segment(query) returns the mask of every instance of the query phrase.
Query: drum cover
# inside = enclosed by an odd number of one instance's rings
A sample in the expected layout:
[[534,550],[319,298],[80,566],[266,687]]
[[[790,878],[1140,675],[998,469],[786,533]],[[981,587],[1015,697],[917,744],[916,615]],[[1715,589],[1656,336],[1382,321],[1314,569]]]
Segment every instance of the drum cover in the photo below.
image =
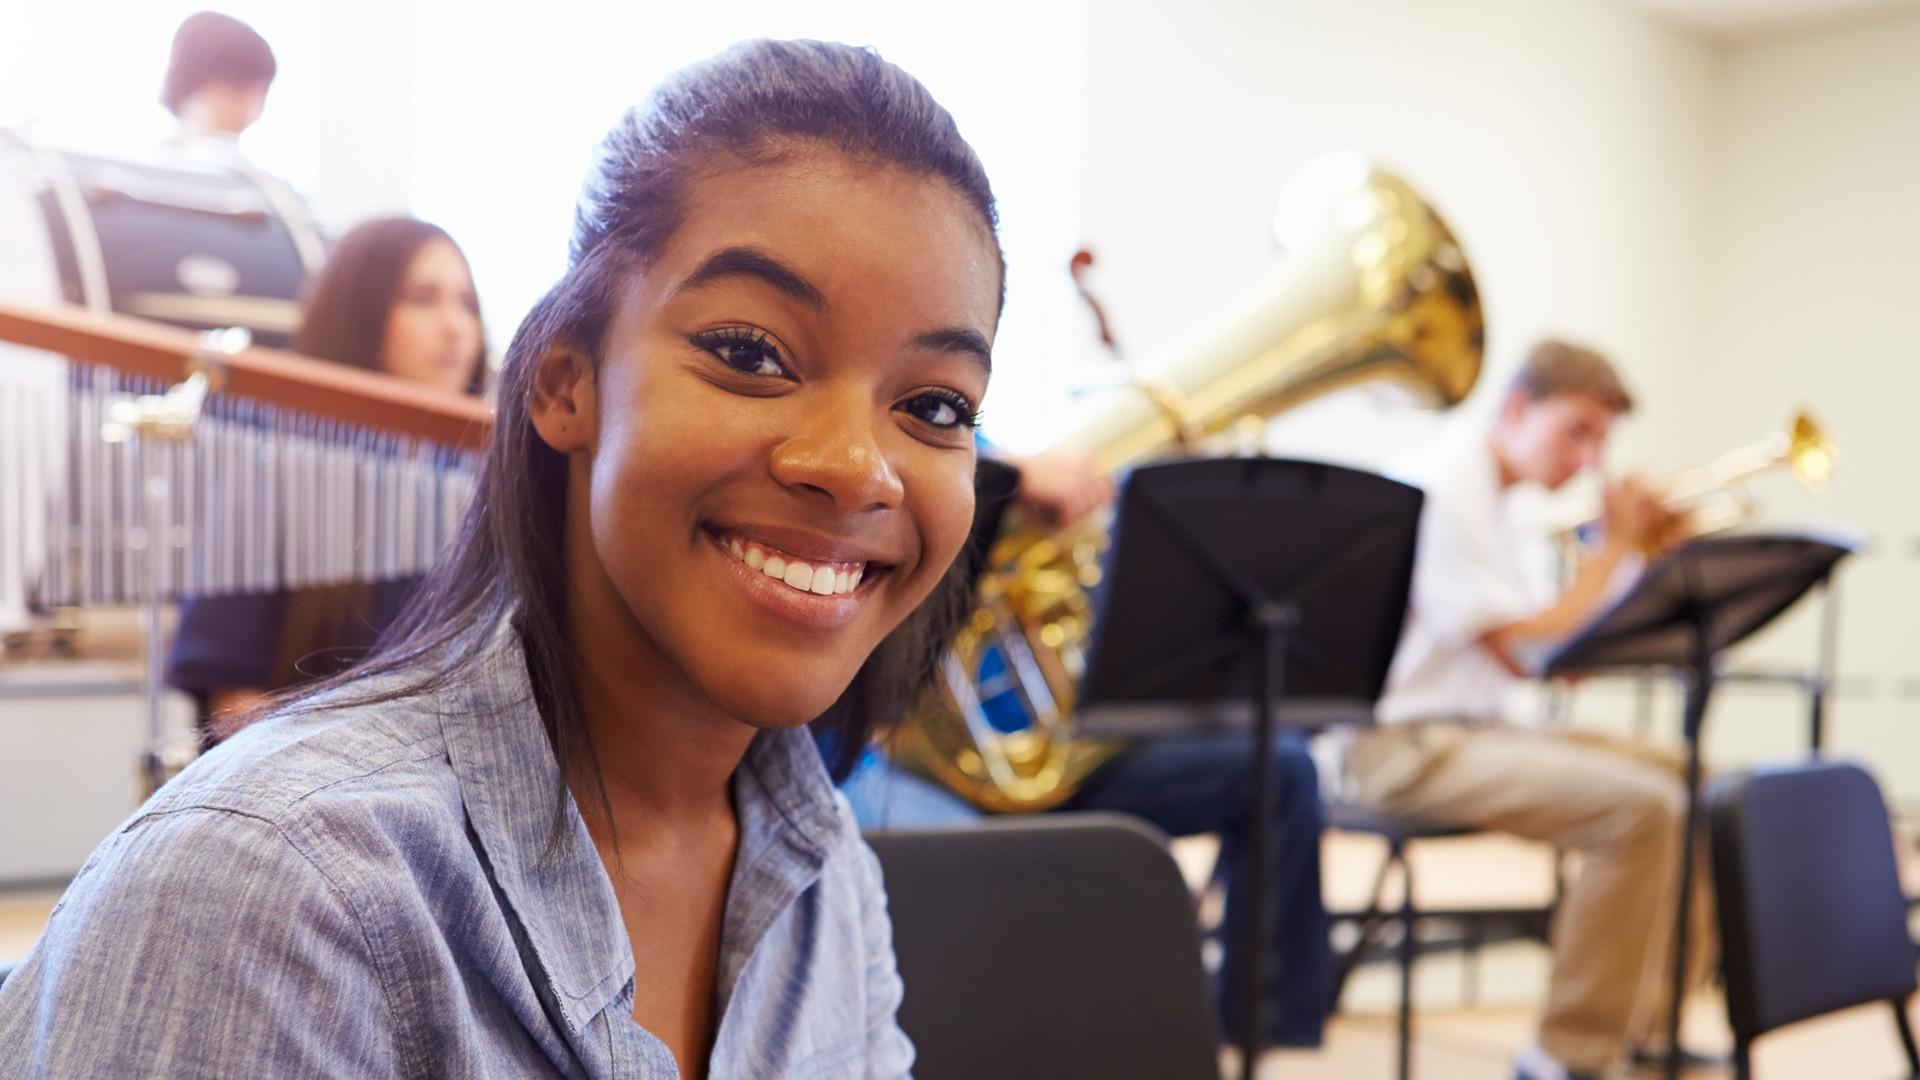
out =
[[[140,156],[110,155],[34,144],[18,132],[0,132],[0,140],[14,144],[13,160],[30,162],[25,184],[17,184],[37,206],[64,300],[195,329],[243,325],[261,345],[286,348],[298,323],[300,291],[306,275],[321,256],[321,247],[301,202],[276,179],[177,149],[159,148]],[[0,197],[18,198],[18,189]]]

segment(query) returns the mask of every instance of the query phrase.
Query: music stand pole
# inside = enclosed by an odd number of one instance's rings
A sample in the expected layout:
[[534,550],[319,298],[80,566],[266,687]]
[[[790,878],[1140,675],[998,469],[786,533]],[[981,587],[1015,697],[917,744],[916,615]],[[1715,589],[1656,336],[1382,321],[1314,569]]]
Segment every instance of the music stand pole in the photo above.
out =
[[1819,651],[1816,661],[1817,669],[1812,679],[1809,706],[1809,744],[1810,754],[1817,757],[1824,751],[1826,701],[1835,677],[1838,629],[1838,599],[1831,579],[1821,581],[1821,623]]
[[1297,605],[1266,602],[1256,606],[1251,619],[1260,636],[1254,698],[1255,720],[1253,727],[1255,764],[1251,835],[1253,867],[1247,898],[1249,908],[1248,939],[1250,945],[1240,967],[1243,1021],[1240,1042],[1242,1080],[1254,1080],[1264,1027],[1262,983],[1263,970],[1270,943],[1266,901],[1272,864],[1270,824],[1276,813],[1273,779],[1272,740],[1276,703],[1285,697],[1286,659],[1290,635],[1300,620]]
[[1681,1064],[1680,1028],[1686,987],[1695,856],[1700,811],[1701,763],[1701,740],[1707,706],[1715,683],[1709,612],[1696,603],[1689,612],[1692,626],[1692,656],[1683,715],[1683,734],[1687,749],[1685,776],[1686,793],[1673,938],[1666,1060],[1664,1070],[1665,1080],[1678,1080]]

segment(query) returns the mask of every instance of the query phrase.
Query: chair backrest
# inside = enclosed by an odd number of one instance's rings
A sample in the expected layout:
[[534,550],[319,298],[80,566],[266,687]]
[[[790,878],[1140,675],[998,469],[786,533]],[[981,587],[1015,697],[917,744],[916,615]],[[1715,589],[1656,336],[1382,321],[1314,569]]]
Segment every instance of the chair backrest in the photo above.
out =
[[1216,1080],[1219,1065],[1192,900],[1160,834],[1128,817],[1100,814],[1060,814],[942,829],[892,831],[868,836],[884,870],[905,996],[899,1020],[919,1052],[914,1071],[919,1080],[1035,1080],[1071,1077]]
[[1898,877],[1894,845],[1887,811],[1876,783],[1863,769],[1847,764],[1811,764],[1722,777],[1709,794],[1711,838],[1730,1023],[1745,1040],[1796,1021],[1869,1002],[1904,999],[1916,990],[1916,952],[1907,925],[1907,905]]

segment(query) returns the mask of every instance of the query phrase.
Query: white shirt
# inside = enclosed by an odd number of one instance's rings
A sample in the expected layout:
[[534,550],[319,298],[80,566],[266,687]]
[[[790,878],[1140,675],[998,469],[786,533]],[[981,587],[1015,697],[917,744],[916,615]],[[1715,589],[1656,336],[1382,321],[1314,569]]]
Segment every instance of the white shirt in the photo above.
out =
[[1478,642],[1488,631],[1529,618],[1553,604],[1556,592],[1543,553],[1545,538],[1516,520],[1511,493],[1501,486],[1492,452],[1482,431],[1457,439],[1402,478],[1424,488],[1427,498],[1422,514],[1407,620],[1376,714],[1380,723],[1441,719],[1508,720],[1513,692],[1524,683]]

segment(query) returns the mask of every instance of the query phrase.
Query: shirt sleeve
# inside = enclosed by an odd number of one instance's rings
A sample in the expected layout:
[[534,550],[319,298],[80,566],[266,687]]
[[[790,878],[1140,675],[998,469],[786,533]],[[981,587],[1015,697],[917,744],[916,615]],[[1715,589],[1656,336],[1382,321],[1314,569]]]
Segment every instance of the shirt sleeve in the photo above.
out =
[[34,1076],[389,1076],[411,1071],[398,1056],[401,1045],[366,931],[340,891],[269,822],[222,810],[192,809],[154,815],[130,825],[97,852],[56,907],[43,938],[0,992],[0,1058]]
[[1518,561],[1523,555],[1503,542],[1497,517],[1480,513],[1468,503],[1441,495],[1430,499],[1422,516],[1411,598],[1414,609],[1438,642],[1450,648],[1466,648],[1492,630],[1536,615],[1538,604],[1527,588]]
[[865,945],[865,987],[867,1042],[866,1075],[874,1080],[892,1080],[909,1077],[916,1052],[897,1019],[904,986],[898,972],[882,872],[876,855],[864,840],[857,840],[857,856],[862,884],[863,938]]

